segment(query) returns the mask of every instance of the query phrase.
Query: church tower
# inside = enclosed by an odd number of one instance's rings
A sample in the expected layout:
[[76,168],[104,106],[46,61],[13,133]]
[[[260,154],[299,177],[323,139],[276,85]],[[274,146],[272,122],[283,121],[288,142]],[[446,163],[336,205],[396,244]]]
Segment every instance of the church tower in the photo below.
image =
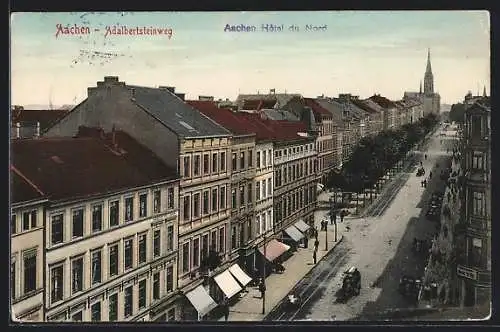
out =
[[433,77],[431,65],[430,54],[430,49],[428,49],[428,53],[427,64],[425,73],[424,78],[424,94],[428,96],[432,95],[434,92]]

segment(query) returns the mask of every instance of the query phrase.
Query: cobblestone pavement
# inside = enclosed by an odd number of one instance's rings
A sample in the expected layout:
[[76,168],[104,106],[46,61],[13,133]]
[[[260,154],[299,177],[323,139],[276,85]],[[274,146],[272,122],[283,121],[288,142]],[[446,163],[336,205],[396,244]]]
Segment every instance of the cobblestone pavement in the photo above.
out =
[[[397,292],[397,286],[402,273],[414,274],[419,272],[423,265],[418,263],[419,259],[411,256],[411,243],[414,237],[431,237],[436,231],[422,216],[427,197],[434,188],[434,184],[430,184],[424,189],[420,183],[422,179],[413,172],[407,172],[405,182],[397,184],[399,191],[388,191],[391,199],[376,216],[345,220],[344,244],[349,252],[348,259],[337,260],[330,269],[335,272],[326,275],[320,270],[325,267],[318,266],[318,274],[326,277],[322,281],[321,278],[302,281],[304,289],[309,289],[309,293],[313,293],[315,288],[320,288],[311,297],[298,313],[283,315],[281,319],[306,320],[350,320],[379,310],[381,311],[410,306]],[[342,272],[350,266],[355,266],[360,270],[362,277],[362,287],[360,295],[350,299],[345,303],[337,303],[336,294],[341,284]],[[427,154],[427,159],[422,158],[423,165],[427,172],[447,154],[441,150],[440,140],[433,134],[421,155]]]

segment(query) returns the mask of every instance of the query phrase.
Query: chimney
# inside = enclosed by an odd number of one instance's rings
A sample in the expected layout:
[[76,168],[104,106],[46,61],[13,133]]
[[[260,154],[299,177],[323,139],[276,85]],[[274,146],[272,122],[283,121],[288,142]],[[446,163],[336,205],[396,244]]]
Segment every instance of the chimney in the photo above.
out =
[[21,126],[19,122],[17,122],[15,126],[16,126],[16,137],[14,138],[20,138],[21,134],[20,136],[20,130]]
[[40,122],[36,122],[34,137],[38,138],[39,136],[40,138]]
[[105,76],[104,78],[104,82],[114,83],[118,83],[119,81],[119,80],[118,76]]
[[[212,96],[202,96],[200,95],[198,99],[200,101],[214,101],[214,97]],[[220,98],[219,100],[221,100]]]
[[179,98],[184,101],[185,99],[185,93],[175,93],[175,95]]

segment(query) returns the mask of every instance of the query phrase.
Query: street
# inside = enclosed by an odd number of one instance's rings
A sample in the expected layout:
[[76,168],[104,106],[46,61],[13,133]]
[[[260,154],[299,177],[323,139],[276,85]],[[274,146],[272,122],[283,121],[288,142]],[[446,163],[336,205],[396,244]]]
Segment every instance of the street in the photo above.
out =
[[[302,303],[298,308],[286,311],[282,302],[270,312],[265,320],[373,320],[397,309],[413,308],[415,304],[408,301],[398,292],[399,279],[403,274],[419,277],[423,275],[428,255],[417,255],[412,250],[413,238],[431,239],[438,230],[435,222],[425,219],[426,206],[432,193],[437,190],[444,190],[444,183],[439,177],[439,170],[436,165],[442,167],[449,156],[445,152],[446,147],[441,146],[439,137],[434,134],[421,152],[416,157],[421,160],[426,171],[425,177],[415,176],[416,167],[407,166],[392,181],[361,217],[346,220],[345,224],[350,230],[344,233],[344,241],[335,250],[331,252],[290,292],[302,298]],[[361,272],[361,291],[359,295],[351,298],[344,303],[337,302],[337,293],[342,284],[343,272],[353,265]],[[319,211],[316,220],[323,218],[327,211]],[[426,177],[429,184],[424,188],[420,183]],[[430,180],[428,176],[431,170],[434,175]]]

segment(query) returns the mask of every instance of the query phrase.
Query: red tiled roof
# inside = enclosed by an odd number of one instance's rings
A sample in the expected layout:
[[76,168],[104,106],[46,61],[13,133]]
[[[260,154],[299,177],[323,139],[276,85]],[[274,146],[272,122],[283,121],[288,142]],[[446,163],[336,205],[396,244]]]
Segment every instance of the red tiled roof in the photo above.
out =
[[393,101],[390,100],[382,96],[378,95],[373,95],[373,96],[369,98],[369,99],[373,101],[379,105],[384,108],[392,108],[396,107],[396,106]]
[[207,101],[187,101],[187,103],[214,121],[218,123],[235,134],[239,135],[248,134],[255,134],[257,140],[294,140],[303,138],[296,133],[300,132],[306,132],[307,128],[305,124],[301,122],[293,121],[264,120],[258,114],[243,112],[234,112],[228,109],[218,108],[215,102]]
[[334,116],[329,111],[325,109],[317,103],[316,102],[314,99],[310,98],[304,98],[305,104],[312,109],[315,115],[323,116],[326,117],[326,116],[330,117]]
[[18,170],[11,166],[10,175],[11,173],[11,185],[10,189],[11,193],[11,199],[13,203],[27,202],[43,198],[44,194],[39,188],[26,178]]
[[[113,145],[111,132],[106,134],[96,129],[82,128],[78,136],[74,138],[47,138],[18,140],[11,142],[12,156],[12,165],[25,177],[35,185],[51,199],[81,198],[152,184],[156,182],[172,180],[177,178],[176,172],[167,166],[155,155],[124,132],[118,131],[115,134],[117,145]],[[14,186],[12,196],[17,197],[16,189]]]
[[39,122],[41,130],[43,130],[49,127],[67,114],[70,110],[64,110],[59,109],[57,110],[12,110],[11,119],[13,124],[18,122],[22,123],[25,122],[30,123],[34,123]]

